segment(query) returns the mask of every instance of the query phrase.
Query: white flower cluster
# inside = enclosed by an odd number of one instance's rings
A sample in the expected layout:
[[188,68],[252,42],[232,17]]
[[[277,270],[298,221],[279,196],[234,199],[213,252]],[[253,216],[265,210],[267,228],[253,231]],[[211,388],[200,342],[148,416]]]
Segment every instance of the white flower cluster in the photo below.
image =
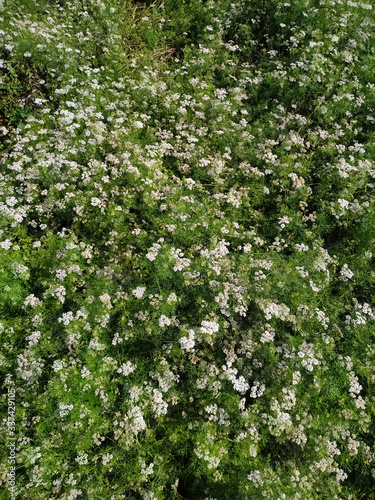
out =
[[55,288],[50,291],[51,295],[51,296],[55,297],[63,304],[65,301],[66,290],[64,286],[61,285],[61,286]]
[[229,416],[225,411],[223,408],[218,408],[216,404],[213,404],[213,405],[205,407],[205,410],[209,416],[208,418],[210,421],[217,422],[219,426],[220,425],[229,426],[230,424]]
[[55,373],[56,372],[63,370],[66,366],[66,363],[62,360],[55,360],[53,363],[52,367]]
[[67,404],[59,403],[59,411],[60,417],[64,416],[69,414],[69,413],[74,407],[75,406]]
[[80,489],[72,489],[71,491],[70,489],[69,495],[67,500],[75,500],[78,496],[82,495],[82,490]]
[[110,315],[108,313],[101,316],[95,316],[95,321],[97,321],[100,325],[101,327],[105,328],[107,325],[110,319]]
[[42,455],[40,452],[40,447],[36,447],[34,448],[30,448],[28,452],[28,458],[32,464],[36,464],[35,463]]
[[131,373],[135,371],[136,367],[137,366],[133,365],[129,360],[128,362],[124,364],[119,368],[117,369],[117,373],[122,374],[125,376],[127,376]]
[[219,331],[219,325],[217,322],[209,321],[203,321],[202,320],[200,329],[201,333],[205,333],[211,335]]
[[167,299],[167,303],[170,304],[173,302],[177,302],[178,298],[177,300],[177,295],[175,293],[171,293],[168,297]]
[[251,387],[250,397],[254,398],[261,397],[263,394],[266,388],[264,384],[262,384],[258,381],[256,381],[252,384],[254,385]]
[[12,244],[10,240],[8,239],[5,240],[1,242],[0,241],[0,246],[2,249],[9,250],[11,248]]
[[317,308],[316,307],[315,311],[318,321],[323,325],[324,329],[326,329],[328,328],[329,320],[330,322],[329,317],[326,316],[325,313]]
[[99,446],[105,441],[105,437],[100,435],[100,434],[95,433],[93,436],[93,440],[95,445]]
[[280,411],[278,407],[275,412],[277,412],[276,417],[268,416],[269,425],[269,429],[271,433],[275,436],[279,436],[285,431],[292,431],[293,426],[292,419],[289,413]]
[[360,304],[356,298],[353,298],[355,309],[354,313],[355,317],[354,318],[349,315],[346,315],[345,323],[347,328],[345,329],[350,330],[351,326],[355,327],[359,325],[364,325],[368,322],[366,316],[368,316],[371,320],[375,320],[375,316],[372,311],[372,310],[368,303]]
[[99,341],[98,337],[94,337],[94,338],[90,340],[89,346],[89,350],[90,349],[97,351],[101,351],[105,349],[106,347],[106,345],[99,342]]
[[15,206],[18,202],[18,200],[13,196],[11,197],[6,198],[6,204],[11,207]]
[[146,462],[141,458],[138,460],[140,461],[141,469],[141,474],[145,476],[147,476],[153,474],[154,470],[154,463],[151,462],[147,468],[146,466]]
[[100,208],[104,207],[104,203],[102,199],[96,197],[92,197],[91,200],[91,205],[95,207],[95,206],[99,206]]
[[295,245],[297,250],[298,250],[298,252],[308,251],[309,249],[309,247],[303,243],[299,244],[297,244]]
[[298,271],[300,276],[303,278],[307,278],[307,277],[309,274],[308,270],[307,272],[306,269],[302,266],[296,266],[297,271]]
[[293,185],[294,189],[298,189],[302,188],[305,184],[305,179],[304,181],[303,177],[300,177],[295,173],[290,173],[289,172],[288,177],[292,179]]
[[38,358],[34,358],[32,350],[27,350],[17,356],[17,362],[18,366],[16,371],[23,380],[25,380],[28,385],[30,385],[36,381],[38,377],[42,374],[42,368],[44,364],[38,356]]
[[288,216],[284,216],[280,218],[278,218],[280,227],[281,229],[285,228],[285,226],[291,222],[291,220]]
[[118,332],[115,332],[114,337],[112,341],[112,345],[115,345],[119,343],[123,342],[123,338],[120,337]]
[[137,287],[136,289],[132,290],[132,294],[137,298],[139,299],[143,298],[144,294],[146,290],[146,287]]
[[61,281],[65,280],[64,279],[67,275],[66,271],[61,269],[58,269],[54,272],[56,272],[56,278],[60,280]]
[[290,321],[294,322],[295,320],[294,316],[290,315],[290,309],[284,304],[279,304],[272,302],[266,302],[259,300],[255,301],[263,311],[265,315],[265,319],[268,320],[272,319],[272,317],[275,317],[285,321]]
[[164,415],[167,413],[168,409],[168,403],[166,403],[163,399],[162,393],[156,389],[153,389],[153,396],[151,396],[151,406],[156,416]]
[[[353,456],[357,454],[358,454],[358,448],[360,447],[361,443],[350,437],[348,439],[348,450],[350,455]],[[352,437],[356,437],[355,435]]]
[[219,449],[211,449],[213,439],[208,434],[207,440],[204,444],[199,442],[194,450],[194,451],[198,458],[202,459],[207,462],[207,469],[215,469],[219,466],[221,457],[227,453],[227,451],[223,446]]
[[82,451],[81,450],[75,460],[81,465],[84,465],[88,463],[88,454]]
[[148,490],[141,490],[142,500],[158,500],[158,498],[152,491]]
[[12,266],[12,272],[13,272],[15,276],[20,276],[24,275],[26,278],[27,273],[29,269],[28,267],[17,262],[13,262],[11,268]]
[[[160,387],[161,392],[167,392],[174,384],[174,383],[179,381],[179,375],[174,374],[169,368],[165,369],[162,375],[158,372],[150,372],[150,376],[157,379]],[[163,358],[161,361],[164,362]]]
[[314,267],[317,271],[325,271],[328,273],[327,275],[329,278],[329,274],[327,269],[328,264],[332,262],[332,259],[329,254],[327,250],[323,248],[320,248],[319,251],[320,255],[319,256],[315,262]]
[[241,375],[238,379],[234,378],[232,381],[234,390],[235,390],[241,394],[245,394],[248,389],[249,391],[250,386],[244,377],[244,376]]
[[346,281],[354,276],[354,274],[349,268],[347,264],[346,265],[345,263],[340,272],[341,279],[344,281]]
[[288,410],[292,409],[296,404],[297,400],[296,399],[295,391],[293,389],[289,389],[285,387],[282,390],[283,396],[281,406],[282,409]]
[[237,380],[236,375],[238,372],[237,368],[232,368],[231,366],[232,362],[228,362],[228,366],[224,365],[223,364],[222,368],[224,372],[224,375],[227,380],[231,381],[235,390],[241,394],[245,394],[247,390],[249,390],[250,386],[246,380],[244,376],[241,375]]
[[163,328],[163,327],[172,325],[171,324],[171,320],[167,317],[164,315],[162,315],[159,320],[159,326]]
[[263,486],[264,483],[259,470],[253,470],[248,476],[248,480],[253,482],[256,487]]
[[300,371],[295,371],[294,373],[293,371],[292,380],[293,385],[297,385],[302,379]]
[[189,331],[188,329],[189,336],[188,338],[185,336],[179,339],[180,344],[182,349],[183,349],[188,352],[192,350],[193,349],[195,344],[194,337],[195,333],[194,330],[190,329]]
[[172,258],[177,260],[177,264],[173,267],[174,272],[181,271],[187,267],[191,264],[191,260],[186,258],[184,258],[184,254],[180,249],[176,249],[172,247],[170,251],[171,252],[171,256]]
[[253,268],[259,267],[266,270],[270,270],[271,269],[273,265],[273,261],[272,260],[262,259],[258,259],[250,258],[249,265]]
[[59,317],[58,320],[59,322],[63,322],[64,325],[70,325],[68,324],[74,320],[74,316],[72,312],[70,311],[67,312],[62,314],[62,317]]
[[[237,286],[232,283],[224,283],[224,290],[217,295],[214,300],[219,303],[221,309],[221,313],[229,317],[230,315],[229,305],[228,303],[231,295],[235,299],[236,303],[234,307],[234,312],[238,313],[242,316],[246,316],[247,307],[246,302],[244,295],[247,289],[242,286]],[[213,280],[209,282],[212,288],[216,287],[220,285],[217,281]]]
[[264,343],[273,341],[275,336],[275,330],[270,324],[266,323],[263,329],[263,331],[262,335],[260,339],[260,342]]
[[350,384],[349,393],[352,398],[356,398],[362,389],[362,387],[359,383],[358,378],[353,372],[349,372],[349,378]]
[[361,310],[363,313],[364,314],[369,316],[371,320],[375,320],[375,316],[372,311],[372,309],[369,305],[368,303],[360,304],[356,298],[353,298],[353,303],[354,301],[355,308]]
[[229,247],[230,243],[220,239],[219,246],[211,250],[205,249],[207,250],[201,250],[200,255],[208,260],[208,267],[216,272],[217,275],[220,275],[224,257],[229,254],[228,245]]
[[111,303],[111,296],[110,298],[109,294],[104,294],[99,297],[99,298],[101,302],[105,305],[107,309],[112,309],[113,307]]
[[103,465],[107,465],[113,458],[113,455],[109,453],[104,455],[103,455],[102,459],[102,463]]
[[319,353],[315,356],[314,349],[314,345],[303,342],[299,347],[298,353],[297,353],[301,361],[302,366],[306,368],[309,371],[313,371],[314,367],[320,364],[320,361],[316,358],[322,358],[321,354]]
[[154,261],[156,258],[160,249],[161,249],[161,245],[157,243],[156,243],[152,245],[152,246],[149,250],[149,251],[146,255],[146,259],[147,257],[150,261]]
[[39,340],[41,335],[40,331],[34,331],[36,332],[32,332],[32,334],[25,339],[29,341],[29,347],[31,347],[37,344]]
[[81,374],[82,378],[88,378],[90,375],[90,371],[87,369],[88,368],[84,366],[82,370],[81,369]]
[[139,312],[135,313],[135,318],[139,319],[141,321],[147,321],[150,315],[151,314],[147,311],[137,311]]
[[31,307],[32,307],[44,305],[42,304],[44,303],[40,300],[32,293],[32,294],[27,296],[23,304],[24,306],[25,307],[29,305],[30,303]]

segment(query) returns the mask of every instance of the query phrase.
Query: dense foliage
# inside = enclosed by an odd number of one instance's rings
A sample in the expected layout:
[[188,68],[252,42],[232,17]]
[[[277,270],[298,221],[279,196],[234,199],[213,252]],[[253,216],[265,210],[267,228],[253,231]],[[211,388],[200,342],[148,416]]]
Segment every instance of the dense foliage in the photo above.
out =
[[[1,484],[3,498],[34,500],[140,500],[250,500],[375,499],[375,294],[375,126],[375,16],[371,3],[346,0],[159,0],[144,2],[116,0],[7,0],[0,14],[0,248]],[[9,480],[9,391],[15,388],[15,488]]]

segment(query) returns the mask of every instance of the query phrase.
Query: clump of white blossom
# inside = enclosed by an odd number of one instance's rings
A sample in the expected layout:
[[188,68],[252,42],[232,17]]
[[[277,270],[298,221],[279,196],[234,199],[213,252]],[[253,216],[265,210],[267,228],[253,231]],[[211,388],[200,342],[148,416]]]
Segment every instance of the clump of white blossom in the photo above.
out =
[[0,20],[1,55],[0,282],[2,388],[9,414],[0,424],[3,435],[17,434],[15,464],[9,464],[9,454],[0,462],[1,484],[9,487],[9,466],[17,468],[16,494],[23,498],[92,498],[161,500],[183,495],[213,500],[226,498],[279,500],[372,498],[375,473],[374,433],[374,309],[371,293],[374,277],[375,166],[373,140],[373,67],[375,10],[369,2],[339,0],[251,2],[218,0],[157,3],[90,0],[55,2],[10,2]]

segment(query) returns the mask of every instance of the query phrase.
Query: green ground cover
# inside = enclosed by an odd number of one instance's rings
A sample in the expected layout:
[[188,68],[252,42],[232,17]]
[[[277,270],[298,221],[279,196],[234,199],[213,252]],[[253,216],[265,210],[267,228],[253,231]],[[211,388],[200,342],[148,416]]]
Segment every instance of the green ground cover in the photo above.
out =
[[0,13],[0,368],[1,379],[0,498],[30,500],[259,500],[375,500],[375,291],[375,15],[371,3],[346,0],[158,0],[145,2],[110,0],[9,0],[2,3]]

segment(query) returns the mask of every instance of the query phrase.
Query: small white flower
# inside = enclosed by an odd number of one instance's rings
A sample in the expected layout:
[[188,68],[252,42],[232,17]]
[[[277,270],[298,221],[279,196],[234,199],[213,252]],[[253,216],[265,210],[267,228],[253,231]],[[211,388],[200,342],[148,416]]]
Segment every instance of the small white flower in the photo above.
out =
[[321,291],[321,288],[317,287],[311,279],[309,282],[309,283],[313,291],[317,292]]
[[99,298],[104,305],[105,305],[107,309],[109,309],[113,308],[112,304],[111,303],[111,296],[110,298],[109,294],[104,294],[99,297]]
[[36,98],[34,102],[36,103],[34,104],[41,105],[43,104],[48,101],[44,100],[46,99]]
[[117,373],[122,374],[125,376],[127,376],[131,373],[135,371],[136,367],[137,366],[133,365],[129,360],[128,362],[122,365],[117,371]]
[[13,196],[11,197],[6,198],[6,204],[11,207],[12,207],[18,203],[18,200]]
[[57,269],[56,272],[56,278],[62,281],[64,280],[64,279],[67,275],[66,271],[65,270]]
[[300,252],[304,251],[308,251],[309,249],[310,248],[306,245],[302,243],[300,244],[296,244],[296,249]]
[[135,297],[139,299],[143,298],[144,294],[146,290],[146,287],[138,287],[132,291],[132,293]]
[[159,325],[160,327],[169,326],[171,324],[171,320],[167,317],[164,315],[162,315],[159,320]]
[[341,269],[340,274],[343,280],[346,281],[348,280],[346,279],[351,279],[354,275],[354,274],[349,268],[347,264],[344,264],[343,268]]
[[88,457],[87,453],[81,452],[80,452],[78,456],[77,456],[75,460],[79,463],[77,464],[83,465],[88,463]]
[[59,412],[60,416],[64,416],[66,415],[73,409],[73,405],[66,405],[62,403],[59,403]]
[[212,335],[214,333],[218,332],[219,328],[219,324],[215,322],[203,321],[201,323],[201,329],[200,327],[201,333],[207,333],[210,335]]
[[64,325],[69,325],[70,322],[74,320],[74,317],[72,312],[70,310],[69,312],[63,313],[61,318],[60,316],[58,319],[59,322],[63,322]]
[[4,240],[6,241],[0,242],[1,249],[2,248],[6,250],[9,250],[11,248],[12,244],[9,239]]
[[90,374],[90,371],[85,367],[83,367],[83,369],[81,371],[82,378],[88,378]]
[[65,367],[65,362],[61,360],[55,360],[53,363],[52,367],[55,373],[61,370]]
[[113,455],[109,453],[107,454],[102,457],[102,461],[103,465],[106,465],[113,457]]
[[284,217],[278,218],[280,226],[282,229],[286,226],[285,225],[290,223],[291,221],[291,219],[289,217],[285,216]]
[[170,304],[171,302],[175,302],[177,301],[177,297],[175,293],[171,293],[167,299],[167,303]]
[[180,344],[182,349],[186,350],[188,352],[193,348],[195,344],[194,337],[195,334],[193,330],[189,330],[188,332],[189,334],[189,338],[188,338],[185,336],[179,339]]
[[146,255],[146,259],[147,257],[150,261],[154,261],[156,258],[161,247],[161,245],[157,244],[153,244],[151,248],[148,250],[150,250]]
[[29,336],[25,339],[29,341],[29,347],[30,347],[37,344],[39,340],[41,335],[40,331],[35,331]]
[[101,200],[100,199],[96,197],[92,197],[91,200],[91,205],[93,206],[97,206],[101,204]]

